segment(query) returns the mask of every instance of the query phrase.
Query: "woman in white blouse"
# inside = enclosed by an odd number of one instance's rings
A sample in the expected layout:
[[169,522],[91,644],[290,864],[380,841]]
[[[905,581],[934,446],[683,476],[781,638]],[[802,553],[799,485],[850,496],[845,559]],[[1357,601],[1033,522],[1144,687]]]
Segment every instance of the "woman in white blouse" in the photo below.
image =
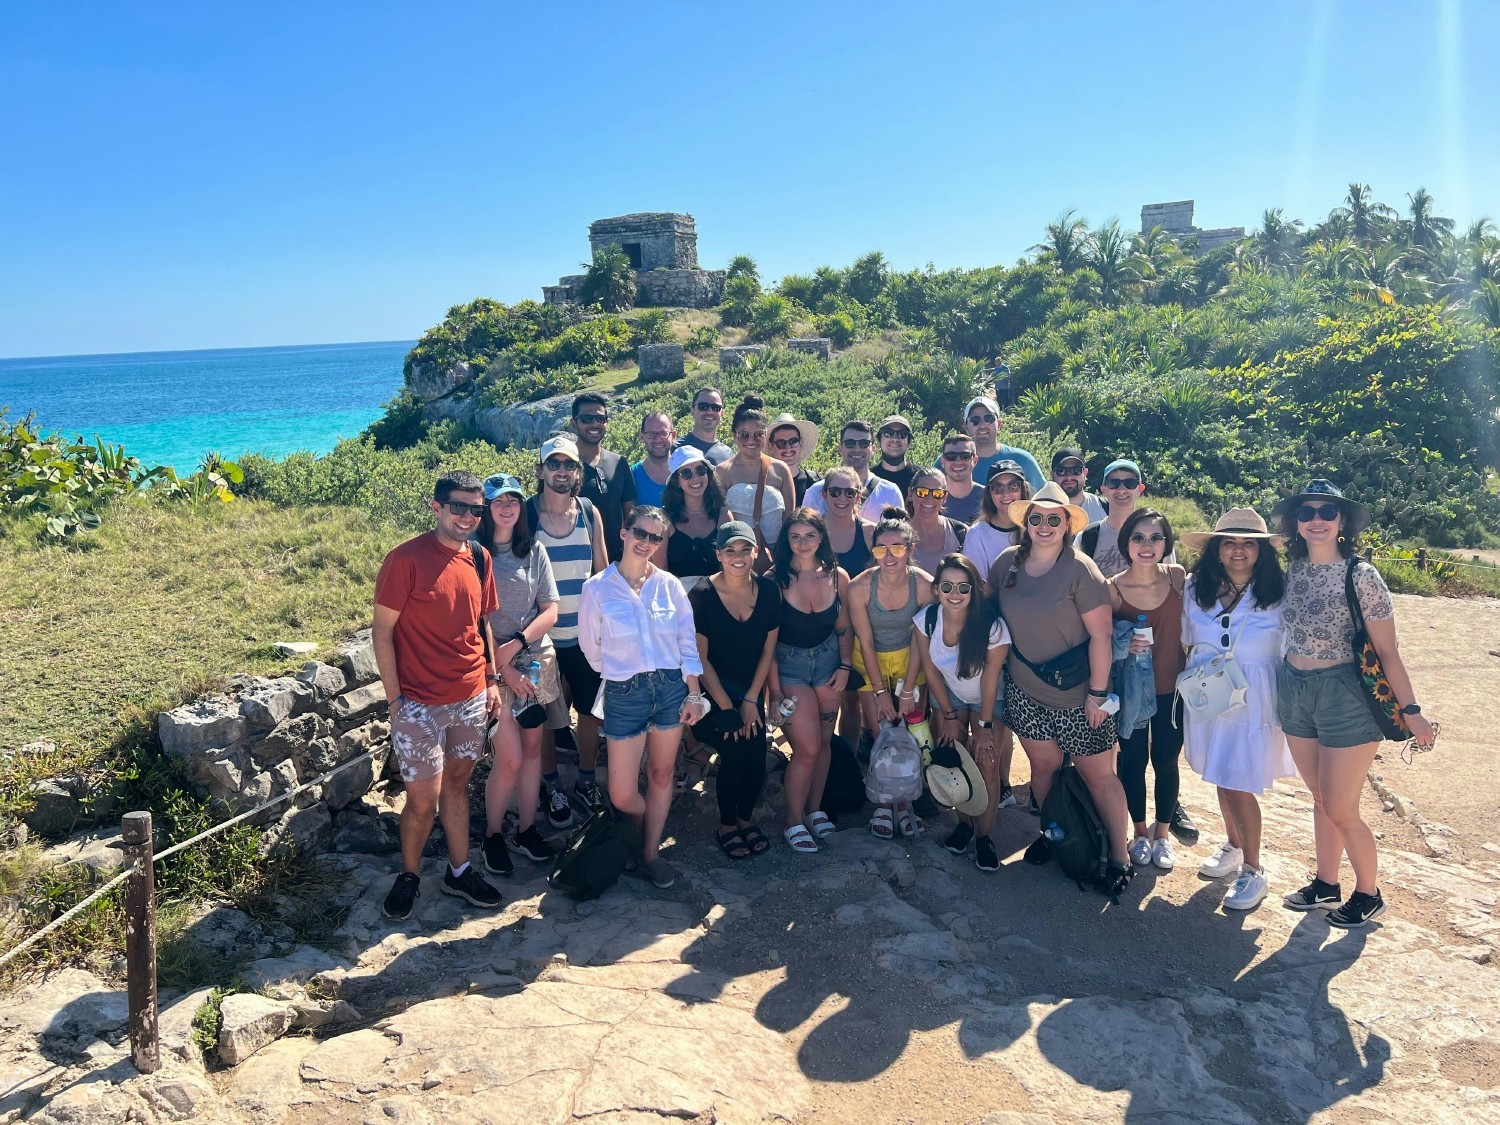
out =
[[[652,553],[664,542],[667,526],[665,514],[657,507],[639,506],[630,511],[621,532],[624,548],[621,560],[585,581],[579,603],[579,642],[584,654],[604,680],[595,708],[608,744],[609,796],[614,807],[642,824],[644,868],[656,886],[666,889],[675,883],[675,872],[659,855],[659,845],[672,798],[674,770],[681,725],[701,720],[709,708],[698,686],[702,669],[690,603],[680,579],[652,563]],[[637,785],[642,752],[647,756],[647,792],[643,800]]]

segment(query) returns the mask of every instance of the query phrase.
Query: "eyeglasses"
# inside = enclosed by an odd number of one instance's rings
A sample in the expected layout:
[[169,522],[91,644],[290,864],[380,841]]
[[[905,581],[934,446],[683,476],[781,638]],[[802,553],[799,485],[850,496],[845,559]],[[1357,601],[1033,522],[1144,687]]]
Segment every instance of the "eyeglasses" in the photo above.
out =
[[976,454],[973,451],[962,450],[958,451],[949,451],[942,453],[942,459],[946,461],[955,462],[969,461],[975,458]]
[[841,443],[843,447],[847,449],[866,448],[870,447],[872,443],[871,439],[867,438],[854,439],[844,438]]
[[544,463],[544,468],[549,471],[575,471],[580,468],[580,463],[567,458],[553,457],[547,459]]
[[1032,513],[1027,518],[1028,525],[1032,527],[1041,527],[1045,521],[1047,527],[1054,528],[1061,526],[1064,521],[1063,515],[1053,514],[1044,515],[1039,513]]
[[660,545],[664,540],[664,536],[661,534],[649,532],[639,526],[628,528],[634,539],[639,542],[648,542],[653,545]]
[[956,583],[948,580],[943,580],[937,584],[939,592],[946,594],[956,592],[962,595],[966,595],[972,592],[973,588],[972,582],[962,581]]
[[1053,470],[1054,476],[1079,476],[1085,474],[1085,468],[1080,465],[1064,465]]
[[904,558],[908,550],[908,545],[904,543],[875,545],[871,549],[871,555],[878,560],[884,559],[888,555],[898,558]]
[[1102,486],[1112,489],[1135,489],[1140,483],[1139,478],[1131,477],[1121,477],[1119,478],[1111,478],[1104,481]]
[[910,441],[912,435],[906,431],[895,429],[882,429],[877,436],[881,439],[886,439],[891,438]]
[[701,412],[722,412],[723,408],[723,403],[700,402],[694,403],[694,410]]
[[670,439],[673,435],[672,431],[651,430],[653,431],[641,431],[644,438],[657,440]]
[[478,518],[483,516],[485,509],[485,504],[472,504],[450,500],[445,502],[443,506],[447,509],[449,513],[457,517],[470,516]]
[[912,489],[912,496],[916,499],[929,499],[944,500],[948,495],[948,491],[943,488],[938,488],[923,486],[919,486]]
[[607,424],[610,415],[602,413],[578,414],[575,419],[580,424],[588,425]]
[[677,472],[680,479],[684,480],[693,479],[700,476],[707,477],[711,471],[707,465],[701,465],[691,466],[681,467]]
[[1302,523],[1318,520],[1328,522],[1338,519],[1339,509],[1337,505],[1332,503],[1324,503],[1319,505],[1305,504],[1300,506],[1296,514],[1297,522]]
[[835,499],[842,498],[848,498],[852,499],[857,498],[860,494],[861,490],[856,487],[846,487],[825,485],[824,492],[826,497]]
[[1166,542],[1164,533],[1155,533],[1148,535],[1140,533],[1134,533],[1129,538],[1129,542],[1133,544],[1160,543]]
[[742,431],[735,434],[737,440],[748,443],[754,441],[763,441],[767,431],[761,430],[759,431]]
[[976,413],[969,416],[967,420],[970,425],[986,425],[995,423],[997,419],[995,415],[986,413],[981,415]]
[[801,441],[800,436],[787,437],[789,438],[772,439],[772,444],[775,448],[784,449],[796,447],[800,445]]

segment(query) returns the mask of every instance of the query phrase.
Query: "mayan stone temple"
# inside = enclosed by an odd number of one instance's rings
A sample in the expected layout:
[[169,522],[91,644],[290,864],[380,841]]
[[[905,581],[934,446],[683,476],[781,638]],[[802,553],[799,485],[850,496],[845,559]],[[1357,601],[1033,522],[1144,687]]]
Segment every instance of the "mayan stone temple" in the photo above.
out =
[[1233,227],[1204,229],[1194,225],[1195,202],[1191,200],[1169,202],[1144,205],[1141,210],[1140,230],[1146,232],[1159,225],[1166,234],[1179,243],[1189,238],[1196,238],[1196,255],[1201,256],[1220,247],[1237,241],[1245,236],[1245,227]]
[[[702,270],[698,266],[696,224],[693,215],[668,213],[638,213],[593,221],[589,228],[591,254],[612,244],[620,246],[636,271],[637,305],[708,308],[720,302],[726,275],[724,270]],[[550,305],[574,304],[583,275],[562,276],[556,285],[543,287],[543,302]]]

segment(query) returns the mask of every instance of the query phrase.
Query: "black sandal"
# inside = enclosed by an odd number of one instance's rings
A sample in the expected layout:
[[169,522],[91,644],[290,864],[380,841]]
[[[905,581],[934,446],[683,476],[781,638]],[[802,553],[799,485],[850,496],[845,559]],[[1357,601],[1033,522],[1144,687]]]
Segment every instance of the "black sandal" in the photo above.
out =
[[726,834],[716,834],[719,847],[728,858],[734,861],[738,861],[750,858],[753,852],[749,844],[747,844],[741,831],[737,829]]
[[750,848],[752,854],[757,855],[762,854],[770,848],[770,840],[755,824],[739,830],[745,842]]

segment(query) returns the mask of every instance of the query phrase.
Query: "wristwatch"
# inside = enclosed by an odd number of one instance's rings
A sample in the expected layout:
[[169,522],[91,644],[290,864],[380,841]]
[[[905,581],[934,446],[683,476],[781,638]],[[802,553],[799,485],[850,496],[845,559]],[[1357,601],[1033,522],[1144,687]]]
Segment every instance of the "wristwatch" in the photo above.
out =
[[988,730],[993,729],[993,721],[988,721],[980,720],[976,723],[979,729]]
[[498,684],[502,681],[499,675],[492,673],[488,673],[485,678],[489,684]]
[[1401,715],[1417,715],[1421,714],[1421,708],[1416,702],[1400,708]]

